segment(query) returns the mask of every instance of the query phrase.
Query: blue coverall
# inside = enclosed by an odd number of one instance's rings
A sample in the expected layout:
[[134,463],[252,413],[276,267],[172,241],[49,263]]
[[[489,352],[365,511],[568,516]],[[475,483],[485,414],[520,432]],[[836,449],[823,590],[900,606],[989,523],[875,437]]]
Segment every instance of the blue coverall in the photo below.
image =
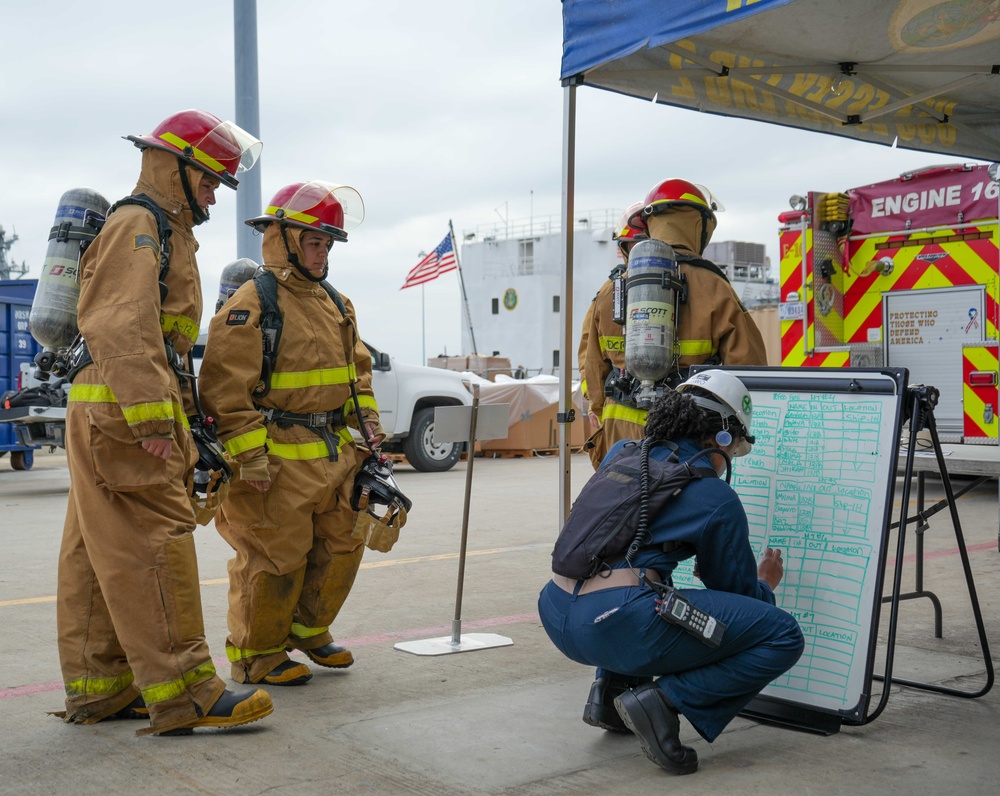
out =
[[[757,577],[757,565],[749,542],[748,523],[738,495],[724,480],[710,477],[693,480],[648,523],[652,541],[635,555],[635,567],[653,569],[666,581],[678,561],[697,555],[698,573],[706,588],[681,590],[694,606],[727,625],[721,646],[714,649],[655,613],[657,595],[647,585],[616,587],[578,595],[580,581],[572,595],[550,580],[539,595],[539,613],[543,626],[556,647],[575,662],[599,667],[598,674],[637,682],[658,676],[657,684],[680,713],[686,717],[704,739],[711,742],[761,689],[793,666],[803,651],[803,638],[795,618],[775,606],[773,590]],[[686,461],[700,449],[692,440],[677,440],[679,458]],[[663,460],[671,453],[668,447],[652,447],[651,458]],[[606,454],[605,463],[616,455],[625,443],[620,441]],[[676,543],[669,553],[662,549],[666,542]]]

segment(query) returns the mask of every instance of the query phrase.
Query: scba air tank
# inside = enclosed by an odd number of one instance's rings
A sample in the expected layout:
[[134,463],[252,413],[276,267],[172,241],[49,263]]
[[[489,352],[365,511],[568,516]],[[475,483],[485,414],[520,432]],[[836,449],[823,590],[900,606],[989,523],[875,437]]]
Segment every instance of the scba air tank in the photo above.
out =
[[641,384],[634,397],[637,407],[648,408],[657,395],[656,383],[666,377],[674,368],[677,357],[675,350],[677,297],[680,286],[678,267],[672,247],[662,241],[651,239],[641,241],[632,248],[629,257],[626,284],[627,292],[624,335],[625,339],[625,370]]
[[[79,265],[82,254],[100,230],[109,209],[109,202],[98,192],[89,188],[75,188],[65,192],[59,200],[53,227],[50,231],[46,255],[29,315],[29,329],[33,338],[49,352],[55,352],[68,347],[77,335],[77,305],[80,293],[79,278]],[[38,356],[47,362],[52,358],[43,352]]]
[[242,284],[252,279],[261,268],[256,262],[248,258],[240,258],[225,266],[220,277],[219,293],[216,305],[216,313],[220,310],[225,303]]

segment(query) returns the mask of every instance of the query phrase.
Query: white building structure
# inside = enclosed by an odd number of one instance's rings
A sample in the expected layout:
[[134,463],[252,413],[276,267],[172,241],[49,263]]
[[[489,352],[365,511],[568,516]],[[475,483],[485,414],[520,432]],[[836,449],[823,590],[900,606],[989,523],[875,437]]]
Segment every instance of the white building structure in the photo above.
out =
[[[462,355],[475,354],[508,357],[513,368],[522,368],[529,377],[540,373],[558,375],[562,324],[561,288],[563,247],[559,216],[550,216],[481,226],[461,234],[461,264],[472,327],[471,335],[466,317],[462,319]],[[578,214],[574,230],[574,271],[572,372],[576,371],[576,357],[584,315],[598,289],[621,258],[612,237],[621,210],[602,210]],[[473,351],[472,334],[479,351]]]

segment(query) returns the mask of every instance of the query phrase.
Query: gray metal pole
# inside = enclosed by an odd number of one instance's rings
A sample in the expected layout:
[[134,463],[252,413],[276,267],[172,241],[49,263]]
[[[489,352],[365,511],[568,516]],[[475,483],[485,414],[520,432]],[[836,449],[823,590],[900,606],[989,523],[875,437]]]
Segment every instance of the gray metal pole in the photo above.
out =
[[571,423],[575,415],[572,399],[572,375],[574,366],[572,349],[573,329],[573,277],[575,162],[575,122],[577,78],[570,78],[564,85],[563,143],[562,198],[562,225],[564,244],[564,254],[561,289],[563,318],[563,335],[560,345],[560,357],[559,368],[561,393],[560,408],[557,418],[559,425],[559,458],[561,477],[559,492],[559,528],[563,526],[569,513],[571,504],[571,486],[570,457]]
[[[233,0],[234,27],[236,124],[256,137],[260,138],[256,0]],[[261,167],[259,163],[255,168],[239,175],[240,184],[237,193],[237,207],[236,258],[248,258],[258,263],[262,261],[260,236],[244,223],[246,219],[259,215],[263,209],[261,189]]]

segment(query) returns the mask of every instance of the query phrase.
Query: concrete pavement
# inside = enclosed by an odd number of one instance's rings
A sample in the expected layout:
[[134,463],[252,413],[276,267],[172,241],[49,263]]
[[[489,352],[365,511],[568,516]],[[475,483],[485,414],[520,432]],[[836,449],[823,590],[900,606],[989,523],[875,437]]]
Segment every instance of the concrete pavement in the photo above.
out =
[[[699,751],[700,771],[693,776],[673,778],[646,760],[635,739],[590,728],[580,718],[593,672],[564,659],[549,642],[535,614],[537,593],[548,577],[550,548],[557,532],[558,458],[476,459],[462,613],[462,631],[500,634],[514,640],[510,647],[423,658],[393,649],[394,642],[450,635],[454,615],[466,464],[444,474],[421,474],[402,464],[395,469],[401,487],[415,505],[395,550],[383,555],[367,551],[356,586],[334,628],[338,641],[350,644],[358,663],[346,672],[318,669],[307,686],[270,690],[277,706],[274,715],[248,727],[178,738],[135,737],[138,722],[108,722],[88,727],[67,726],[45,713],[63,707],[55,628],[56,563],[69,480],[64,455],[37,453],[32,471],[16,472],[0,458],[0,665],[0,794],[286,794],[511,794],[630,793],[663,789],[676,794],[984,794],[997,792],[1000,775],[1000,689],[971,701],[893,685],[885,712],[872,723],[823,737],[738,720],[711,746],[682,722],[682,739]],[[933,516],[926,540],[925,585],[942,599],[945,638],[934,639],[929,601],[913,600],[902,606],[895,658],[896,675],[974,690],[986,679],[948,512]],[[997,487],[992,481],[959,500],[960,514],[989,638],[1000,647],[1000,555],[997,551]],[[221,675],[229,676],[224,652],[228,548],[211,526],[196,531],[207,634]],[[592,472],[588,458],[577,455],[572,462],[574,492]],[[912,585],[913,561],[905,561],[904,592]],[[929,480],[929,499],[940,493],[940,486]]]

